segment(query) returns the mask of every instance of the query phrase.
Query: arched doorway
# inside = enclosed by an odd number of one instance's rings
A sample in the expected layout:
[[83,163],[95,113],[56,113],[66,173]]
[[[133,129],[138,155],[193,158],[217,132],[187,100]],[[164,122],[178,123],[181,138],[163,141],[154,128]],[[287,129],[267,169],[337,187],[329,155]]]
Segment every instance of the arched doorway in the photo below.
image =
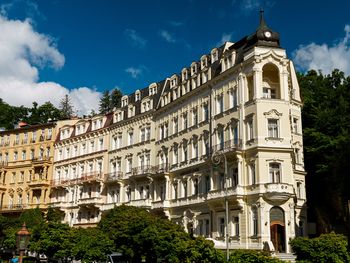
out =
[[273,244],[276,252],[285,252],[286,250],[285,237],[285,227],[284,210],[279,207],[272,207],[270,211],[270,231],[271,241]]

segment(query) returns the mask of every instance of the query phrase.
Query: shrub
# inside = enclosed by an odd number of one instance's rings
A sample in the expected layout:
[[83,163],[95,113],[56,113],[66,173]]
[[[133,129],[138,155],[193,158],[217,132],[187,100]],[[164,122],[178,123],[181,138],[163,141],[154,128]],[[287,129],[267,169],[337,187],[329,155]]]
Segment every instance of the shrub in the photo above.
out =
[[243,250],[234,250],[231,254],[229,260],[230,263],[278,263],[283,262],[276,258],[273,258],[265,252],[261,251],[249,250],[245,250],[241,249]]
[[304,262],[320,262],[335,263],[350,262],[350,256],[347,250],[347,238],[343,235],[333,233],[328,234],[324,234],[317,238],[312,239],[300,237],[294,239],[290,243],[297,257],[297,260],[301,260]]

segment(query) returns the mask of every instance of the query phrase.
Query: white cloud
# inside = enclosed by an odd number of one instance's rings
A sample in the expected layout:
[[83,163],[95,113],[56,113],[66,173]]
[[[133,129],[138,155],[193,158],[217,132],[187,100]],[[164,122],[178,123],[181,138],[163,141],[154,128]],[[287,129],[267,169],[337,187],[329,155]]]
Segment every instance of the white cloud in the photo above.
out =
[[130,67],[124,70],[131,75],[131,77],[135,79],[139,77],[143,72],[142,68]]
[[65,56],[58,51],[52,38],[43,34],[36,32],[29,19],[24,21],[16,20],[11,20],[0,14],[0,97],[6,102],[12,105],[18,105],[31,106],[34,100],[40,104],[50,101],[57,107],[61,99],[67,94],[71,96],[75,108],[79,114],[86,114],[92,109],[98,109],[98,105],[100,93],[95,90],[84,87],[70,90],[54,82],[39,82],[39,69],[44,67],[49,66],[57,70],[63,67],[65,60]]
[[142,37],[133,29],[126,29],[124,32],[127,37],[133,44],[133,45],[142,48],[146,46],[147,40]]
[[350,73],[350,25],[346,25],[344,29],[345,34],[344,38],[330,46],[327,44],[321,44],[311,43],[307,45],[300,45],[298,49],[293,52],[294,61],[298,69],[303,70],[311,70],[309,69],[321,70],[323,74],[328,74],[332,72],[332,70],[336,68],[345,72],[348,76]]
[[171,33],[165,30],[160,30],[160,32],[159,32],[161,37],[166,41],[170,43],[175,43],[176,41],[174,37],[173,37]]
[[220,46],[226,42],[231,41],[232,37],[232,33],[223,33],[221,38],[219,42],[216,42],[218,43],[214,46]]

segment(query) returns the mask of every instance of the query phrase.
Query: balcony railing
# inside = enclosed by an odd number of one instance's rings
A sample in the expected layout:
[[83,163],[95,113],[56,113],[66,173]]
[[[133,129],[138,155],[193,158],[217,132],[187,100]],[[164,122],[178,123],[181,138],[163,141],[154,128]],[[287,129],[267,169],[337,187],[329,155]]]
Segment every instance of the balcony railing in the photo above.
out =
[[151,174],[156,172],[156,168],[155,166],[147,165],[143,165],[145,166],[136,167],[132,168],[132,175],[138,175]]
[[101,204],[102,206],[102,198],[100,197],[84,197],[86,198],[82,198],[78,200],[78,205],[85,206],[92,206]]
[[164,164],[160,164],[156,166],[155,165],[155,169],[156,173],[164,173],[169,172],[169,164],[165,163]]
[[4,160],[6,161],[0,161],[0,167],[7,167],[8,165],[8,161]]
[[77,178],[77,183],[83,183],[88,182],[99,181],[103,180],[103,176],[101,172],[91,172],[87,173],[84,173],[80,176],[82,177]]
[[112,173],[105,174],[105,182],[114,182],[119,180],[123,178],[123,172],[117,171],[116,172],[112,172]]
[[18,211],[28,208],[28,205],[24,204],[14,204],[12,205],[3,205],[0,209],[0,210],[5,211]]
[[213,146],[212,148],[212,152],[219,151],[228,152],[237,149],[241,144],[241,140],[239,139],[232,139],[234,140],[229,140]]

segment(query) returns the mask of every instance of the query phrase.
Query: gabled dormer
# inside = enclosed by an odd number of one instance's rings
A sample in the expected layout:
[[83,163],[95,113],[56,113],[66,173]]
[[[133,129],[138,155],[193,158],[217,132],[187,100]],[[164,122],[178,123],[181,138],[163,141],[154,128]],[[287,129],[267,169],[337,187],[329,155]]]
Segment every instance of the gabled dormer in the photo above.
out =
[[75,125],[75,135],[79,135],[85,133],[87,130],[88,126],[88,122],[85,120],[80,120],[82,121],[78,121]]
[[74,127],[73,127],[69,125],[66,125],[60,128],[60,140],[63,140],[71,137]]
[[124,107],[128,105],[128,96],[126,95],[124,95],[121,100],[121,107]]
[[177,74],[175,74],[171,76],[170,81],[170,88],[172,89],[176,87],[178,85],[179,77]]
[[153,83],[149,85],[149,96],[153,96],[153,95],[157,94],[157,83]]
[[119,110],[115,111],[113,119],[113,122],[116,123],[122,121],[124,118],[124,110],[123,112],[120,108]]
[[135,102],[142,100],[141,99],[141,91],[140,90],[136,90],[135,95]]
[[91,121],[92,123],[92,125],[91,130],[95,130],[100,129],[104,127],[104,125],[106,118],[105,116],[98,115],[94,117],[93,117]]

